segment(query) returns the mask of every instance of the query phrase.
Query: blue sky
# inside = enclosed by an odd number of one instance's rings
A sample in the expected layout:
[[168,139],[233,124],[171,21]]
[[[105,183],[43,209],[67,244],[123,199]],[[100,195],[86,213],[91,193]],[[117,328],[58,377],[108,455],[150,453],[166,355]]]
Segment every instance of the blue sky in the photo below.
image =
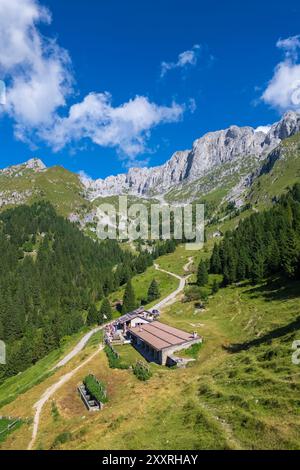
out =
[[[276,66],[288,62],[288,72],[292,71],[294,79],[298,79],[297,36],[300,32],[299,18],[300,6],[299,1],[254,1],[243,3],[234,1],[160,0],[127,1],[111,0],[49,0],[37,3],[33,0],[17,0],[32,12],[39,11],[40,21],[33,19],[32,26],[39,41],[47,41],[34,58],[28,50],[15,51],[19,44],[9,44],[12,49],[9,59],[0,44],[0,79],[4,79],[8,88],[8,104],[4,105],[0,115],[0,167],[24,161],[33,156],[40,158],[48,165],[60,164],[75,172],[82,170],[92,177],[103,177],[125,171],[129,165],[155,165],[163,163],[174,151],[190,148],[194,140],[209,131],[227,127],[232,124],[258,126],[275,122],[290,105],[278,96],[278,83],[268,90]],[[26,76],[25,81],[31,80],[30,73],[35,73],[36,83],[45,77],[46,97],[40,100],[34,115],[20,106],[20,100],[27,104],[29,90],[19,85],[23,72]],[[24,23],[20,19],[20,10],[13,10],[14,0],[0,0],[0,13],[10,6],[8,23],[13,26],[24,28]],[[49,80],[46,60],[56,61],[64,71],[65,84],[54,90],[57,78],[55,67]],[[38,112],[45,107],[50,116],[45,123]],[[294,50],[290,43],[277,44],[279,39],[294,38]],[[140,123],[139,113],[147,112],[146,123]],[[49,12],[41,14],[41,6],[46,6]],[[70,107],[77,120],[70,119]],[[265,100],[259,99],[266,91]],[[55,101],[48,105],[47,99]]]

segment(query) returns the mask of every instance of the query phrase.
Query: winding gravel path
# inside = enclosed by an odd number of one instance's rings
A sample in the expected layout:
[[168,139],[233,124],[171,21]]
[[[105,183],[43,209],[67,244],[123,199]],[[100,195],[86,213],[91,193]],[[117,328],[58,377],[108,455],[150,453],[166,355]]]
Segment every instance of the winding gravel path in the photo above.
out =
[[91,337],[96,333],[104,328],[104,325],[103,325],[96,328],[95,328],[85,335],[78,343],[71,352],[67,354],[64,358],[51,369],[52,371],[56,369],[65,365],[83,349],[86,345]]
[[70,372],[64,375],[55,383],[48,388],[43,394],[39,401],[34,404],[35,413],[33,422],[33,426],[32,437],[27,449],[28,450],[32,450],[35,443],[38,431],[41,413],[44,406],[51,396],[53,396],[56,391],[67,382],[69,381],[71,377],[75,374],[83,367],[93,359],[103,348],[103,346],[96,350],[91,356]]
[[[180,276],[171,272],[165,270],[160,268],[158,264],[155,264],[155,269],[162,272],[167,274],[179,280],[179,285],[177,289],[157,304],[152,308],[158,310],[159,310],[167,305],[169,305],[175,301],[177,297],[184,289],[186,284],[186,280],[187,280],[189,276]],[[191,265],[193,264],[194,260],[191,256],[188,262],[184,267],[184,271],[188,273]]]

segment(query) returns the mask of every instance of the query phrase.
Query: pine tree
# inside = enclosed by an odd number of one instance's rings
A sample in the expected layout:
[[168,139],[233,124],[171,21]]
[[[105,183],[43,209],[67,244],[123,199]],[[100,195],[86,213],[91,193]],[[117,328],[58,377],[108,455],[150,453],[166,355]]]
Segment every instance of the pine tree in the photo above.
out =
[[217,274],[221,273],[222,266],[221,264],[221,260],[219,250],[219,248],[217,244],[215,244],[213,250],[212,256],[210,262],[210,272],[213,274]]
[[100,325],[106,322],[107,322],[111,321],[113,316],[111,306],[109,301],[108,298],[104,298],[102,303],[98,317],[98,322]]
[[89,309],[88,312],[87,321],[87,325],[89,326],[93,326],[97,324],[98,322],[98,317],[97,310],[94,304],[92,304]]
[[216,294],[219,290],[219,284],[217,280],[215,278],[212,285],[212,294]]
[[255,284],[262,282],[264,275],[264,259],[261,253],[257,253],[254,260],[253,261],[250,274],[252,282]]
[[135,310],[137,306],[136,299],[133,287],[132,286],[131,280],[129,280],[126,285],[123,301],[122,313],[125,314]]
[[283,246],[282,247],[282,266],[287,276],[293,278],[295,274],[298,267],[299,257],[299,253],[300,245],[298,241],[294,232],[289,228],[287,231]]
[[44,325],[43,334],[43,344],[44,354],[46,354],[50,352],[56,348],[57,344],[56,336],[53,327],[49,321],[47,321],[45,327]]
[[150,285],[148,290],[147,299],[148,303],[150,303],[160,297],[160,293],[158,284],[156,280],[154,278]]
[[197,279],[197,285],[201,287],[205,286],[208,282],[208,274],[207,265],[205,261],[203,260],[201,260],[198,268]]

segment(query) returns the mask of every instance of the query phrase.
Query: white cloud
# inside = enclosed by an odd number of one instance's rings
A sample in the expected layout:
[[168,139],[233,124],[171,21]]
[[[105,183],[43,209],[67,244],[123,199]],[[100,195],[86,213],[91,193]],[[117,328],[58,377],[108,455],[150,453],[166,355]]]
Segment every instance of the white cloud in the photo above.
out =
[[[149,101],[146,97],[138,96],[118,106],[112,106],[112,98],[109,93],[90,93],[79,103],[75,104],[62,116],[62,108],[67,106],[67,99],[72,95],[74,80],[71,69],[71,62],[68,52],[59,46],[56,40],[43,36],[36,26],[40,23],[50,24],[51,20],[50,12],[39,4],[38,0],[0,0],[0,78],[4,78],[8,86],[6,111],[15,123],[15,137],[31,144],[44,141],[55,150],[59,150],[68,144],[77,145],[84,139],[90,139],[94,144],[104,147],[115,147],[122,157],[126,154],[130,160],[147,150],[147,141],[150,136],[151,129],[160,124],[170,122],[176,122],[181,119],[185,106],[174,103],[169,106],[161,106]],[[178,62],[182,67],[196,60],[187,52],[179,56]],[[198,46],[194,48],[195,55]]]
[[191,50],[188,50],[183,52],[179,54],[176,62],[167,62],[163,61],[161,64],[161,78],[162,78],[166,75],[169,70],[180,68],[184,68],[188,66],[194,66],[197,64],[201,47],[201,46],[197,44],[193,46]]
[[268,134],[269,130],[270,132],[271,126],[272,125],[268,125],[264,126],[260,126],[255,129],[255,131],[256,133],[261,132],[265,134]]
[[280,39],[277,43],[277,47],[284,51],[284,59],[275,67],[274,74],[261,98],[264,102],[279,110],[281,113],[291,109],[298,111],[300,111],[300,65],[298,62],[298,51],[300,47],[300,36],[295,36],[284,39]]
[[71,92],[73,79],[70,70],[70,60],[67,52],[58,45],[56,41],[42,37],[36,27],[36,23],[43,22],[49,23],[51,19],[50,13],[33,0],[0,0],[0,72],[9,84],[7,90],[7,109],[11,117],[15,119],[20,128],[24,128],[50,122],[58,107],[66,105],[66,98]]
[[146,143],[150,130],[159,124],[169,122],[176,122],[181,119],[185,107],[174,103],[169,107],[159,106],[142,96],[138,96],[128,102],[116,107],[112,106],[112,97],[107,93],[90,93],[82,102],[74,105],[70,109],[68,117],[64,118],[57,118],[53,129],[43,131],[43,137],[51,143],[55,150],[59,150],[68,144],[87,138],[91,139],[95,144],[106,147],[116,147],[123,153],[132,158],[146,150]]
[[276,46],[284,51],[287,57],[291,57],[296,60],[297,60],[298,56],[298,50],[300,47],[300,35],[294,35],[296,36],[292,36],[285,39],[279,39],[277,42]]

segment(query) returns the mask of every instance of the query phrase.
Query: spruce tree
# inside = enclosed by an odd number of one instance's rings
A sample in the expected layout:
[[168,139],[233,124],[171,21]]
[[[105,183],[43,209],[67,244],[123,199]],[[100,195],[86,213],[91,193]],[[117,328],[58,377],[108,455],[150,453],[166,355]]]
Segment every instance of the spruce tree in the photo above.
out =
[[208,274],[207,265],[205,261],[203,260],[201,260],[198,268],[197,279],[197,285],[201,287],[205,286],[208,282]]
[[160,297],[160,293],[158,284],[156,280],[154,278],[150,285],[148,290],[147,299],[148,303],[150,303]]
[[98,317],[97,310],[94,304],[92,304],[89,309],[88,312],[87,321],[87,325],[89,326],[93,326],[97,324],[98,322]]
[[282,266],[284,271],[287,276],[293,278],[295,274],[299,260],[299,255],[300,245],[296,238],[296,234],[288,227],[282,248]]
[[98,318],[98,322],[100,325],[106,322],[107,322],[111,321],[113,316],[111,306],[109,301],[108,298],[104,298],[101,306]]
[[213,274],[217,274],[221,273],[222,266],[221,264],[221,260],[219,250],[219,248],[217,244],[215,244],[213,250],[212,256],[210,262],[210,272]]
[[57,341],[56,337],[52,324],[48,321],[47,321],[44,327],[43,332],[43,343],[44,355],[46,355],[57,347]]
[[252,282],[255,284],[262,282],[264,275],[264,259],[261,253],[257,253],[255,254],[255,258],[253,261],[250,273]]
[[126,285],[123,301],[122,313],[125,314],[135,310],[137,306],[136,299],[133,287],[132,286],[131,280],[129,280]]
[[212,285],[212,294],[216,294],[219,290],[219,284],[217,280],[215,278]]

